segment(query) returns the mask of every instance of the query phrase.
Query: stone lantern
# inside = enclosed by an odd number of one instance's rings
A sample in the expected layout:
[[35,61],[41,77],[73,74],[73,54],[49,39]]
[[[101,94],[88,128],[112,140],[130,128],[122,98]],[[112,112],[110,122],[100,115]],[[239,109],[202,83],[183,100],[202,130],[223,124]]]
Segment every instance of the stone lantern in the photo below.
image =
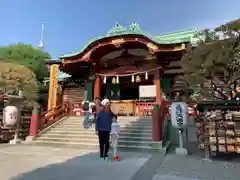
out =
[[3,120],[4,124],[4,128],[11,128],[12,126],[16,126],[16,128],[14,136],[14,138],[8,143],[12,144],[16,144],[21,143],[21,140],[19,138],[19,133],[21,114],[21,107],[23,103],[23,95],[21,90],[20,92],[19,90],[18,95],[6,95],[7,98],[3,101],[8,102],[9,102],[13,105],[12,106],[8,106],[4,108],[4,114],[3,112],[4,117]]
[[175,80],[175,81],[172,87],[171,96],[172,100],[183,101],[187,101],[187,100],[189,96],[190,92],[187,85],[185,81],[179,78],[180,79]]
[[187,129],[186,129],[188,118],[188,108],[187,99],[189,94],[188,89],[188,87],[184,80],[180,79],[177,79],[172,87],[171,96],[172,100],[171,107],[171,119],[173,127],[175,127],[178,131],[179,142],[179,146],[180,147],[176,148],[176,154],[180,154],[187,155],[188,153],[187,149],[185,148],[184,147],[184,134],[187,134]]

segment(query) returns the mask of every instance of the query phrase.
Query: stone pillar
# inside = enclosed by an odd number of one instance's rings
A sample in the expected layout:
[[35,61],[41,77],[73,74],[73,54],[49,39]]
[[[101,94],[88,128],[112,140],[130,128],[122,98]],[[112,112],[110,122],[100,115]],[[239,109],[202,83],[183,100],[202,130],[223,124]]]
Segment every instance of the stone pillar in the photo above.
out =
[[160,74],[159,70],[156,70],[154,74],[154,83],[156,86],[156,101],[153,108],[152,117],[152,136],[153,146],[155,146],[155,148],[162,148],[162,141],[163,125],[163,117],[160,110],[162,108],[160,108],[162,101],[161,97],[160,82]]
[[100,76],[96,76],[95,82],[94,85],[94,99],[98,97],[99,98],[101,98],[101,77]]
[[50,110],[54,108],[55,106],[56,108],[57,102],[57,97],[58,83],[58,79],[59,65],[57,64],[53,64],[52,66],[51,64],[50,71],[50,80],[49,85],[48,102],[48,110]]
[[161,127],[159,114],[159,106],[158,104],[154,104],[152,115],[152,140],[153,142],[157,142],[161,141],[161,132],[162,134]]

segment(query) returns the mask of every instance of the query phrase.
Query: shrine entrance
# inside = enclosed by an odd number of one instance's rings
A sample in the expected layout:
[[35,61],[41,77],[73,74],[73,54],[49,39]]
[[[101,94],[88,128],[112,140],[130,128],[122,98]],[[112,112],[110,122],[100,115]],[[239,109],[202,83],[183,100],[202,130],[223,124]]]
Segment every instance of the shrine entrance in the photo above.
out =
[[[117,85],[114,78],[108,78],[106,84],[102,84],[102,90],[101,99],[106,98],[110,99],[111,100],[138,100],[140,99],[139,92],[139,87],[142,86],[154,85],[153,80],[153,76],[149,76],[146,80],[144,76],[136,76],[135,78],[129,77],[119,77],[119,82]],[[133,80],[134,78],[134,82],[132,82]]]
[[[82,48],[77,52],[60,56],[58,60],[52,60],[47,63],[56,69],[51,67],[49,97],[48,105],[56,104],[56,90],[58,87],[58,74],[57,67],[61,71],[69,75],[68,79],[72,81],[62,83],[62,90],[64,95],[66,94],[65,102],[70,104],[70,108],[77,104],[76,109],[80,109],[81,101],[93,101],[96,97],[107,98],[111,100],[111,107],[113,112],[118,115],[131,116],[150,116],[152,112],[153,103],[158,104],[159,108],[156,116],[152,122],[152,140],[159,143],[162,139],[161,132],[163,128],[163,120],[164,114],[162,106],[166,104],[162,102],[161,90],[166,88],[161,83],[165,79],[166,84],[170,84],[177,76],[181,76],[183,73],[181,58],[186,49],[186,45],[190,43],[194,40],[194,35],[198,32],[195,30],[183,31],[156,36],[150,35],[142,30],[138,24],[133,23],[128,27],[123,27],[117,24],[104,35],[97,37],[90,41]],[[143,99],[139,98],[139,86],[152,85],[156,95],[151,99]],[[74,112],[75,109],[70,109],[69,112]],[[78,116],[78,114],[71,113],[71,115]],[[146,118],[147,120],[152,118]]]

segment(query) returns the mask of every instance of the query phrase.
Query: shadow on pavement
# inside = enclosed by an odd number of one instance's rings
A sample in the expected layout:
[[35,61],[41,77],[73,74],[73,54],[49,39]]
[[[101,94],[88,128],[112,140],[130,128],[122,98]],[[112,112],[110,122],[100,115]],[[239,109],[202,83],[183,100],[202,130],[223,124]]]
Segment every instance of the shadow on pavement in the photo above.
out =
[[114,162],[104,161],[100,159],[98,153],[90,153],[85,155],[76,157],[69,159],[62,163],[51,164],[43,167],[40,167],[31,171],[21,174],[15,177],[10,180],[129,180],[148,159],[151,155],[143,153],[120,153],[122,160],[118,162]]

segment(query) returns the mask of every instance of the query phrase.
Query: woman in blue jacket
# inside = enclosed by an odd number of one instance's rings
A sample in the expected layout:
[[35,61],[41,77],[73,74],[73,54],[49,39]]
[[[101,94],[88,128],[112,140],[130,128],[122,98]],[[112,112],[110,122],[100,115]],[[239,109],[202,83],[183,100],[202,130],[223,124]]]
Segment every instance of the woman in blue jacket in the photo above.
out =
[[98,136],[99,140],[100,154],[100,158],[104,159],[108,159],[109,141],[111,129],[112,120],[113,114],[110,109],[110,104],[109,100],[105,99],[102,102],[103,107],[104,107],[102,111],[98,112],[96,118],[96,133]]

